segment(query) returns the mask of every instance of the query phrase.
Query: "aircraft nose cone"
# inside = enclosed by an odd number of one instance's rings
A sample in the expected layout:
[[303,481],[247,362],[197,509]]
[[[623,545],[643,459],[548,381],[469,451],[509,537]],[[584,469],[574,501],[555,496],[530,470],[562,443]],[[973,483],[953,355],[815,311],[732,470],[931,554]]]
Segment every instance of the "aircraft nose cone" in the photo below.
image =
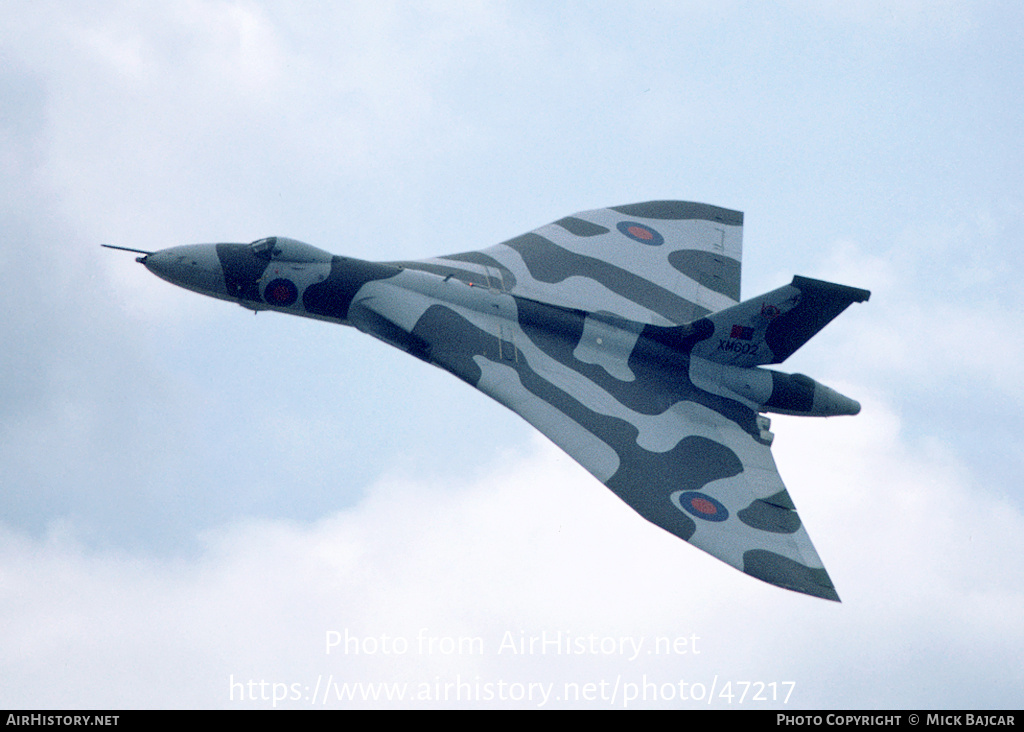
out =
[[227,293],[222,267],[216,251],[216,244],[199,244],[174,247],[158,251],[139,259],[154,274],[174,284],[193,291],[217,297],[226,297]]

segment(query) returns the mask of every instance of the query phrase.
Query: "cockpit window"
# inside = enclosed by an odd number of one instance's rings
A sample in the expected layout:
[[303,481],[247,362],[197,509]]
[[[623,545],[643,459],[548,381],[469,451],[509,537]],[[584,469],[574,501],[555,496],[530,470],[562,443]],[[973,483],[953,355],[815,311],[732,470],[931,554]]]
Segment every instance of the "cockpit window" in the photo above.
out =
[[252,243],[251,247],[254,254],[262,259],[269,260],[273,258],[273,253],[276,243],[276,237],[272,237],[270,238],[264,238]]
[[254,255],[265,260],[301,263],[330,262],[332,257],[330,253],[302,242],[284,237],[268,237],[253,242],[250,246]]

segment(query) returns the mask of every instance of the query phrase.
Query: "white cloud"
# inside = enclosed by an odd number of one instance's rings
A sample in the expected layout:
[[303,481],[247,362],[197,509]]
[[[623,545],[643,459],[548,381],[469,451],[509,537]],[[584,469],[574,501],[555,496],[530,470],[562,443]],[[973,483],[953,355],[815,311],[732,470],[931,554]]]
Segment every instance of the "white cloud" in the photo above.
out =
[[[883,404],[872,404],[860,418],[819,423],[789,419],[776,424],[779,464],[845,602],[837,606],[756,582],[649,525],[539,437],[526,453],[502,455],[455,487],[429,478],[384,478],[359,506],[311,524],[271,521],[240,521],[209,534],[197,561],[158,561],[90,550],[57,529],[40,541],[5,532],[0,559],[6,615],[1,643],[6,648],[4,704],[23,706],[268,706],[271,698],[241,701],[265,681],[303,698],[287,706],[309,707],[317,682],[403,682],[420,692],[459,679],[496,691],[497,682],[552,685],[563,696],[566,683],[606,683],[605,695],[581,706],[618,707],[643,678],[678,696],[680,683],[769,682],[796,681],[789,707],[988,707],[1009,704],[1021,678],[1017,658],[1024,645],[1021,629],[1024,519],[1017,509],[970,486],[970,476],[937,445],[910,445],[901,435],[898,421]],[[532,637],[596,639],[594,649],[575,655],[497,653],[506,635],[515,642]],[[657,637],[689,639],[699,653],[668,655],[602,653],[623,640],[652,644]],[[483,654],[449,653],[458,638],[481,639]],[[395,706],[475,706],[463,701],[407,701]],[[482,706],[532,707],[531,702],[493,699]],[[689,706],[676,698],[669,703],[635,700],[636,706]],[[881,669],[897,669],[883,688],[876,681]],[[334,697],[326,706],[375,706],[387,704],[338,702]],[[344,653],[346,630],[361,652]],[[919,689],[912,680],[925,674],[936,681]],[[325,653],[329,630],[342,645]]]

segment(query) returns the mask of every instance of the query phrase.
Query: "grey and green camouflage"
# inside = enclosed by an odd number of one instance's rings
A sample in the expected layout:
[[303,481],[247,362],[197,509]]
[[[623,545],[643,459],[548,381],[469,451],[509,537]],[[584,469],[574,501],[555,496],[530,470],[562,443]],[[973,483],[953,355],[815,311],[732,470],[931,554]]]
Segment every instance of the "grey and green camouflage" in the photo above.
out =
[[455,375],[511,409],[541,431],[644,518],[748,574],[781,587],[836,601],[840,600],[782,482],[772,456],[768,413],[828,416],[858,413],[861,405],[805,376],[761,368],[782,362],[850,304],[868,300],[868,291],[801,277],[764,295],[740,302],[743,213],[682,201],[654,201],[578,213],[487,249],[416,261],[372,262],[338,256],[283,236],[245,244],[188,245],[145,254],[137,259],[151,271],[174,284],[256,310],[274,310],[352,326]]

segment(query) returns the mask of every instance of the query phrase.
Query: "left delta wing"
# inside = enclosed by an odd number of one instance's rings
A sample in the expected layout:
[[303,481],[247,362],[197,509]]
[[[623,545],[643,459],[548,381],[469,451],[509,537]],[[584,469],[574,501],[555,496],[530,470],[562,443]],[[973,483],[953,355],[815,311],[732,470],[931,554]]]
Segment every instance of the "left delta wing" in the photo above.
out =
[[750,575],[779,586],[831,600],[839,599],[779,476],[756,413],[738,402],[695,388],[689,379],[687,350],[702,337],[699,333],[668,343],[664,331],[678,331],[518,298],[495,293],[495,310],[512,311],[517,332],[501,337],[502,349],[495,349],[495,328],[481,312],[451,304],[427,306],[411,332],[429,350],[429,360],[455,374],[524,417],[645,518]]
[[679,201],[651,201],[576,213],[487,249],[443,256],[421,261],[394,262],[404,268],[425,271],[555,306],[592,312],[602,312],[623,319],[666,326],[682,325],[711,312],[736,304],[740,297],[743,213],[707,204]]

